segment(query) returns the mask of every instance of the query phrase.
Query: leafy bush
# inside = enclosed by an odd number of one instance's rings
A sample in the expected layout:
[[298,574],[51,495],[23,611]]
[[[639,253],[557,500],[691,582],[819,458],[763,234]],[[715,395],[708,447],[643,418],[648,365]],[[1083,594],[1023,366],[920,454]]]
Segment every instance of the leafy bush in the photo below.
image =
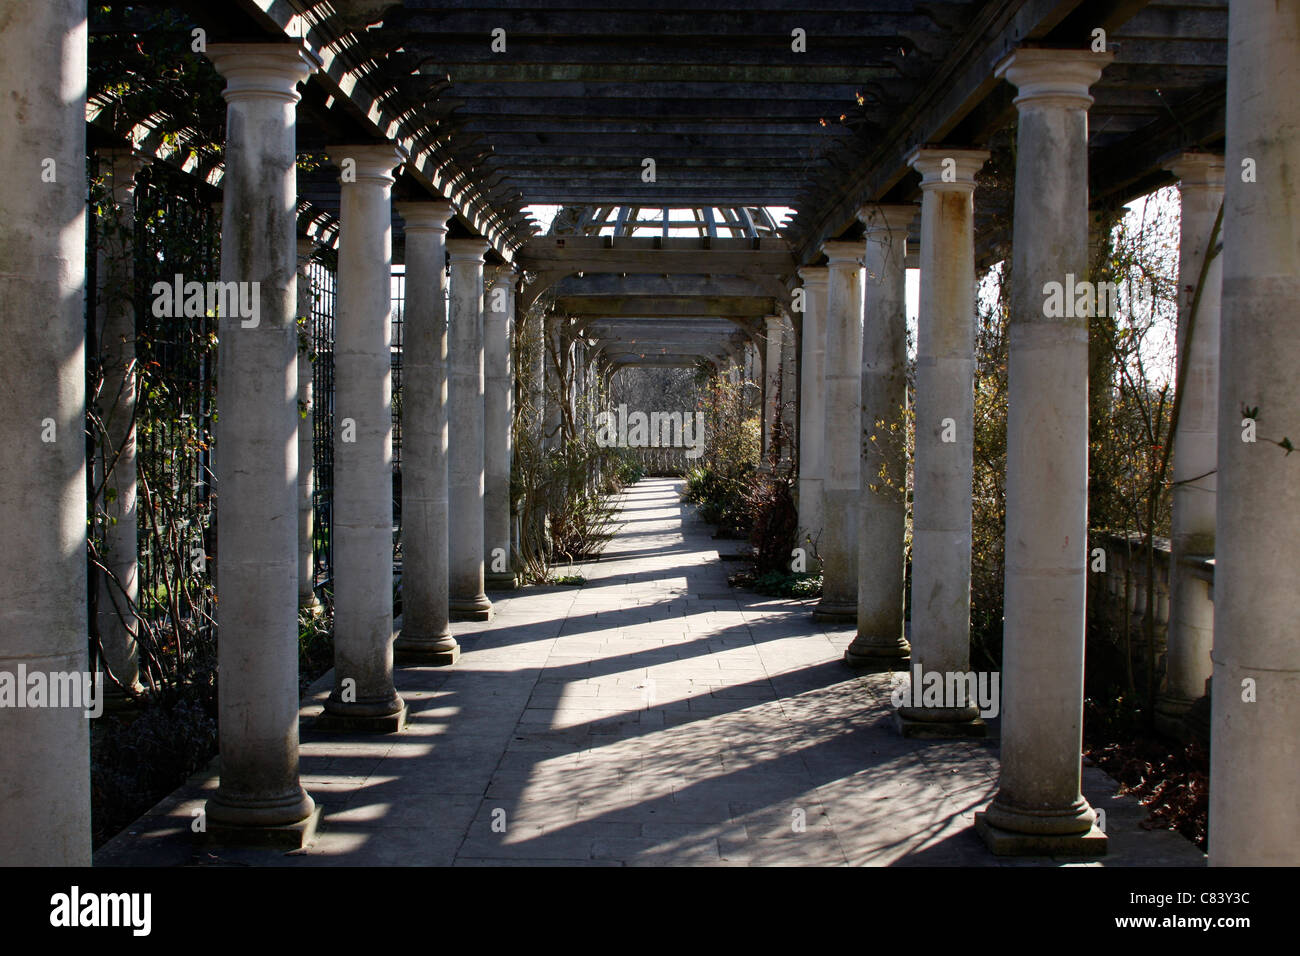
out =
[[92,827],[94,847],[100,846],[205,765],[217,752],[217,721],[210,702],[197,693],[188,693],[167,699],[141,698],[139,712],[117,716],[107,714],[94,722],[91,752]]
[[819,598],[822,592],[822,578],[821,574],[793,573],[778,570],[759,573],[754,571],[741,572],[730,577],[729,582],[730,586],[743,588],[765,596],[804,599]]

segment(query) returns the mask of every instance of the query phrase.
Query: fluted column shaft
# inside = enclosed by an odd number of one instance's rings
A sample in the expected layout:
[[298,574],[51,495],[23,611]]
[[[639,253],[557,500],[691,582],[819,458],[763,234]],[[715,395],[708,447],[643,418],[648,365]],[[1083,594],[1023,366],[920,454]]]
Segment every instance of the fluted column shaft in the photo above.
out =
[[438,201],[413,201],[396,204],[405,223],[406,291],[403,354],[403,447],[402,518],[403,560],[401,629],[393,648],[397,660],[442,665],[455,664],[461,649],[449,630],[449,570],[448,517],[447,332],[445,235],[453,210],[449,203]]
[[907,402],[906,250],[908,231],[918,211],[914,205],[869,207],[858,214],[866,228],[866,239],[861,384],[861,441],[858,560],[858,631],[844,658],[854,667],[908,656],[910,646],[904,636],[904,541],[906,516],[907,458],[906,454]]
[[406,707],[393,685],[393,508],[391,356],[391,285],[392,227],[391,186],[402,154],[393,146],[348,145],[329,148],[330,159],[342,165],[335,347],[335,418],[333,540],[335,686],[325,706],[326,727],[382,731],[401,729]]
[[484,529],[485,449],[484,353],[484,257],[489,243],[480,239],[457,239],[447,241],[451,264],[451,286],[449,308],[449,371],[448,390],[450,516],[449,520],[450,608],[452,620],[490,620],[493,608],[485,593]]
[[857,513],[857,500],[859,491],[860,375],[862,320],[862,243],[828,242],[822,247],[829,260],[826,311],[826,390],[823,440],[826,468],[823,490],[824,530],[820,550],[823,563],[822,597],[814,612],[819,619],[855,620],[857,612]]

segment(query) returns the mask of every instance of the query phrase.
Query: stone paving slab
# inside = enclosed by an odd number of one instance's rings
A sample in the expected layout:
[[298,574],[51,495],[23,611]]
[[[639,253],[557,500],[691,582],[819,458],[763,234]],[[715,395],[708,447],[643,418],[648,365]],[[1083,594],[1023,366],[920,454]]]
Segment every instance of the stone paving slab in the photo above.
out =
[[589,582],[583,588],[528,588],[496,595],[493,622],[453,624],[464,651],[454,668],[399,667],[395,682],[411,708],[408,728],[392,736],[324,735],[309,729],[332,684],[327,674],[303,702],[302,782],[325,809],[316,843],[299,852],[196,847],[191,834],[193,815],[216,784],[215,762],[95,854],[98,865],[374,865],[548,866],[741,865],[840,866],[1204,865],[1204,855],[1178,834],[1141,828],[1146,812],[1096,767],[1084,767],[1083,791],[1095,807],[1106,810],[1111,852],[1100,860],[1001,860],[990,855],[973,831],[973,816],[997,791],[997,740],[923,741],[901,739],[891,726],[890,674],[857,674],[841,664],[854,628],[814,622],[809,603],[730,591],[711,531],[678,502],[675,481],[649,479],[627,490],[621,501],[623,530],[600,560],[573,568]]

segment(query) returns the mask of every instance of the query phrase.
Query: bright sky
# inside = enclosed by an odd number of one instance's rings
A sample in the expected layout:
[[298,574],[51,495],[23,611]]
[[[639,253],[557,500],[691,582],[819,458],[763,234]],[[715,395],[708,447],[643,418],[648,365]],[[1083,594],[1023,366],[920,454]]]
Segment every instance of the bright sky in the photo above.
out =
[[[540,231],[544,234],[548,231],[554,218],[562,207],[558,205],[548,204],[537,204],[524,207],[524,212],[538,221]],[[794,214],[795,210],[791,207],[777,206],[768,206],[767,211],[779,228],[783,227],[787,218]],[[660,222],[661,214],[658,207],[646,207],[642,212],[642,218]],[[670,228],[669,236],[693,236],[698,234],[696,230],[687,228]],[[680,210],[674,208],[669,210],[671,218],[687,218],[684,208],[679,216],[675,214]]]

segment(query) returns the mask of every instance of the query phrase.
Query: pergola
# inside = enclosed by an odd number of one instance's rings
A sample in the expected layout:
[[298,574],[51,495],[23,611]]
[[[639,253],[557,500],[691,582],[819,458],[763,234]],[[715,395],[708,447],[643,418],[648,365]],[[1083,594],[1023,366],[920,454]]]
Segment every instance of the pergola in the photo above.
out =
[[[1012,287],[1007,455],[1005,695],[1000,793],[976,824],[993,853],[1104,852],[1106,840],[1079,788],[1087,539],[1088,317],[1047,315],[1044,286],[1088,277],[1088,243],[1105,212],[1158,186],[1177,183],[1183,195],[1181,288],[1203,290],[1181,302],[1180,386],[1188,392],[1179,426],[1173,561],[1215,554],[1214,606],[1199,579],[1174,571],[1166,710],[1176,718],[1215,678],[1211,861],[1232,864],[1296,862],[1300,658],[1293,568],[1300,564],[1300,489],[1274,445],[1241,441],[1240,409],[1255,409],[1269,434],[1300,433],[1300,387],[1290,363],[1300,344],[1300,267],[1293,158],[1300,153],[1300,8],[1273,1],[1163,0],[846,0],[805,6],[765,1],[513,4],[488,0],[236,0],[171,4],[195,22],[225,98],[224,148],[202,151],[167,116],[133,116],[100,90],[87,98],[86,5],[9,3],[0,61],[16,104],[0,122],[0,273],[0,500],[6,502],[0,574],[0,664],[84,669],[86,637],[84,378],[85,184],[87,143],[101,154],[124,197],[140,161],[172,164],[221,192],[221,280],[260,289],[260,315],[221,315],[219,432],[222,779],[207,814],[219,837],[308,839],[318,810],[299,782],[295,645],[303,549],[299,446],[303,384],[295,329],[301,262],[332,249],[338,260],[335,408],[353,429],[336,447],[335,603],[336,687],[319,726],[340,731],[395,732],[406,719],[391,656],[451,666],[460,652],[447,620],[490,617],[488,556],[510,545],[510,336],[529,320],[580,341],[581,386],[600,398],[602,374],[626,366],[759,367],[768,417],[782,375],[797,395],[800,528],[822,531],[823,618],[857,621],[851,666],[912,663],[941,674],[968,670],[975,281],[978,268],[1009,257]],[[0,710],[0,830],[16,863],[89,862],[86,726],[77,713]],[[884,463],[913,471],[911,638],[903,634],[904,503],[873,492],[865,478],[893,454],[859,440],[906,405],[905,267],[921,269],[913,460]],[[393,643],[389,282],[396,262],[406,267],[402,518],[430,531],[406,541],[402,631]],[[902,707],[902,732],[961,737],[984,732],[973,707]],[[985,188],[987,164],[1014,163],[1014,192]],[[564,207],[542,235],[529,207]],[[117,666],[130,668],[129,635],[119,634]],[[130,309],[107,332],[130,339]]]

